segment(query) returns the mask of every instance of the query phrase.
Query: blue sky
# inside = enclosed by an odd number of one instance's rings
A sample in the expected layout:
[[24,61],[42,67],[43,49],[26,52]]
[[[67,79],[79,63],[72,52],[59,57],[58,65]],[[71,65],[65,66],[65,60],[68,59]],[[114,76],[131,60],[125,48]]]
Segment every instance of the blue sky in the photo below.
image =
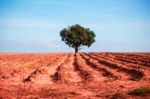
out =
[[90,48],[82,47],[81,51],[110,51],[108,52],[117,51],[126,52],[139,51],[150,52],[150,0],[0,0],[0,52],[67,52],[74,51],[74,49],[70,48],[61,41],[59,34],[60,30],[71,25],[79,24],[85,27],[89,28],[95,32],[96,36],[96,41]]

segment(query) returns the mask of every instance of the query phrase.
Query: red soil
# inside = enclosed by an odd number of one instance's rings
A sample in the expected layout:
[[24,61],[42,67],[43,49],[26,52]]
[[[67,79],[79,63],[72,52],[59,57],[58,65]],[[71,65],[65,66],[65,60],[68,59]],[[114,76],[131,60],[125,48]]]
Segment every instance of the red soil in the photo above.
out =
[[43,54],[41,53],[37,54],[27,53],[19,53],[21,54],[13,53],[1,53],[0,56],[0,98],[16,98],[20,99],[21,98],[25,99],[30,98],[35,98],[39,99],[40,98],[53,99],[57,98],[64,99],[94,99],[133,99],[131,98],[140,99],[150,99],[150,95],[142,96],[133,96],[129,94],[130,91],[135,89],[141,86],[150,86],[150,53],[80,53],[76,54],[72,53],[47,53]]

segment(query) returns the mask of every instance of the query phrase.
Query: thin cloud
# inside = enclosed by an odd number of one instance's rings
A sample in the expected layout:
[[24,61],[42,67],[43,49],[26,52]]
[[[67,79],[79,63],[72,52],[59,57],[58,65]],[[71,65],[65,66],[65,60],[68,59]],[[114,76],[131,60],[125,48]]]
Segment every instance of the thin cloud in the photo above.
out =
[[12,52],[13,50],[24,51],[30,51],[28,52],[33,51],[46,51],[57,50],[61,48],[62,47],[59,42],[53,41],[54,40],[50,40],[43,38],[35,38],[33,39],[32,37],[28,37],[27,39],[27,37],[21,38],[16,37],[12,37],[8,39],[0,40],[0,43],[1,47],[0,51],[8,51],[10,47]]
[[90,26],[90,27],[95,29],[98,30],[123,30],[128,28],[129,29],[145,28],[150,27],[150,22],[130,22],[126,23],[105,23],[101,24],[97,23],[99,24],[93,23],[94,24],[89,24],[86,26]]
[[1,25],[4,26],[18,27],[27,28],[47,28],[54,27],[55,28],[63,25],[63,23],[61,23],[50,21],[42,20],[44,21],[40,20],[42,21],[34,20],[19,20],[15,19],[17,20],[0,20]]

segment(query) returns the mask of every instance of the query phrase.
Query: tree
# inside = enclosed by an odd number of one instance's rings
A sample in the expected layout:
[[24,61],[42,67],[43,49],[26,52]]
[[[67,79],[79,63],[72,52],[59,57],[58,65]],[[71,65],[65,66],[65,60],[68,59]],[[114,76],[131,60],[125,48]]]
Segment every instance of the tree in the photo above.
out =
[[79,50],[81,46],[86,46],[90,47],[95,41],[95,33],[88,28],[85,28],[79,25],[80,24],[77,24],[70,26],[67,28],[65,28],[60,31],[60,35],[62,39],[62,41],[63,41],[68,45],[70,46],[68,47],[73,47],[75,49],[75,53],[77,53]]

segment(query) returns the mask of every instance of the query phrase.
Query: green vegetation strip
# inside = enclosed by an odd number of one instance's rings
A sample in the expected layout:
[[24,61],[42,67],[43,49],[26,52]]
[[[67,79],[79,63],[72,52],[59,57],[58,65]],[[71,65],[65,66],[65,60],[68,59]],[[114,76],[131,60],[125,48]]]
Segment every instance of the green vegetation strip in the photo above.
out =
[[135,89],[129,93],[130,95],[139,96],[143,96],[149,94],[150,94],[150,86],[142,86],[139,88]]

